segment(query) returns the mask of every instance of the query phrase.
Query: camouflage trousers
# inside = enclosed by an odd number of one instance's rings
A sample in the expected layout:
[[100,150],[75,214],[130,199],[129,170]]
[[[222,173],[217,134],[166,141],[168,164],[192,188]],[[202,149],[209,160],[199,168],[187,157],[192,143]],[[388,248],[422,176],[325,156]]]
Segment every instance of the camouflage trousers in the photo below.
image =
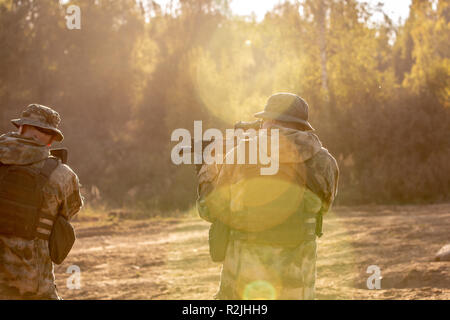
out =
[[220,289],[215,298],[222,300],[261,299],[267,300],[271,299],[286,300],[314,300],[316,271],[316,240],[305,241],[295,247],[287,247],[255,244],[240,240],[231,240],[228,245],[226,257],[222,267]]
[[48,242],[44,240],[26,240],[16,237],[6,237],[0,235],[0,300],[11,300],[60,299],[56,289],[52,263],[49,256]]
[[57,293],[56,290],[49,292],[45,294],[25,293],[21,294],[17,288],[11,287],[8,286],[4,284],[0,284],[0,300],[61,300],[61,299]]

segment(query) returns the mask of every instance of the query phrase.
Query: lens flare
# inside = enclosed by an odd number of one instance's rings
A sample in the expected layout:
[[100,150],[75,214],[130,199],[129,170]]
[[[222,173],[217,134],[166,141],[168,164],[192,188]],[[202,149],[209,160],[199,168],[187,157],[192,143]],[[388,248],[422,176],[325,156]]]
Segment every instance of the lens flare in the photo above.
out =
[[243,300],[275,300],[277,297],[277,293],[275,287],[270,283],[266,281],[262,280],[258,280],[252,282],[245,286],[243,294]]

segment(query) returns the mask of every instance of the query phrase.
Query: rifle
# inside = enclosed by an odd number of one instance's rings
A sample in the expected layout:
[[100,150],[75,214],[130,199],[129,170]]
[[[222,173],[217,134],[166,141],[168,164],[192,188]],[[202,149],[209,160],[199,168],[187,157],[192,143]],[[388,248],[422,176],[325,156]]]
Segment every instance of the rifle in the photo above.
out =
[[[242,129],[245,131],[250,129],[259,130],[261,127],[262,121],[260,120],[255,120],[257,121],[249,122],[244,122],[240,121],[234,125],[234,129]],[[190,145],[181,148],[179,152],[179,155],[181,155],[185,152],[189,153],[193,153],[194,147],[194,141],[195,141],[192,137],[191,140]],[[202,150],[204,150],[207,146],[213,142],[214,142],[214,139],[210,140],[202,140]],[[198,173],[204,163],[203,164],[203,159],[202,157],[202,163],[200,164],[196,164],[195,166],[197,174]],[[225,154],[226,143],[224,143],[223,144],[223,154]],[[225,142],[225,138],[224,141]]]
[[323,215],[326,211],[323,206],[322,206],[317,214],[316,219],[316,226],[315,233],[318,238],[320,238],[323,234]]
[[60,159],[63,164],[67,164],[68,156],[68,152],[67,148],[57,148],[55,149],[51,149],[50,152],[51,155],[59,159]]

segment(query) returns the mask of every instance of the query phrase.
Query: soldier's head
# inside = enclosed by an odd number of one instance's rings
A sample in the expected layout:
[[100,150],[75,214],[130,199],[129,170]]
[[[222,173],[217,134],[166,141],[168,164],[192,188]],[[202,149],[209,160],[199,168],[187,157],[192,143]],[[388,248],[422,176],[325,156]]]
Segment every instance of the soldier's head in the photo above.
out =
[[268,128],[274,125],[281,126],[303,131],[314,130],[308,121],[308,105],[304,99],[292,93],[278,93],[271,96],[267,101],[264,111],[255,114],[255,117],[263,119],[263,128]]
[[62,132],[57,128],[61,120],[59,114],[51,108],[42,105],[34,104],[30,104],[22,113],[21,118],[10,120],[19,129],[19,133],[24,136],[35,140],[43,144],[49,145],[55,141],[62,141],[64,138]]
[[35,140],[43,144],[50,146],[53,142],[55,138],[55,136],[53,132],[37,127],[29,125],[23,125],[19,127],[19,134],[20,134],[25,137],[34,139]]
[[270,128],[274,126],[279,126],[287,128],[289,128],[301,131],[310,131],[311,129],[307,126],[303,124],[294,122],[288,122],[270,119],[263,119],[263,122],[261,127],[262,129],[266,129]]

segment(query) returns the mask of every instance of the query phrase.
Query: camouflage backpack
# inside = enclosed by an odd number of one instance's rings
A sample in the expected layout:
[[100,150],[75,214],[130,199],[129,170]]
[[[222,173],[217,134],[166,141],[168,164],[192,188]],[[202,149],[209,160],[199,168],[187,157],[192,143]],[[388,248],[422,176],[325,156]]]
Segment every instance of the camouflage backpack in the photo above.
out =
[[37,238],[48,240],[49,234],[38,232],[38,228],[45,229],[51,231],[52,226],[41,222],[40,218],[46,219],[54,222],[55,216],[44,214],[41,210],[43,199],[43,189],[51,174],[56,168],[59,162],[56,158],[50,157],[45,162],[41,169],[29,166],[11,165],[0,165],[0,234],[10,236],[20,237],[29,240]]
[[[43,189],[53,172],[59,164],[59,160],[54,157],[50,157],[45,160],[43,167],[40,169],[29,166],[13,165],[4,165],[0,163],[0,235],[23,238],[27,240],[42,239],[48,241],[50,257],[54,263],[60,264],[66,257],[70,251],[75,241],[75,234],[72,226],[65,218],[60,215],[55,216],[43,213],[41,210],[43,203]],[[58,150],[51,153],[56,154],[62,153],[62,158],[67,157],[63,150]],[[51,220],[51,224],[42,223],[41,219]],[[38,232],[40,228],[50,231],[49,233]]]

